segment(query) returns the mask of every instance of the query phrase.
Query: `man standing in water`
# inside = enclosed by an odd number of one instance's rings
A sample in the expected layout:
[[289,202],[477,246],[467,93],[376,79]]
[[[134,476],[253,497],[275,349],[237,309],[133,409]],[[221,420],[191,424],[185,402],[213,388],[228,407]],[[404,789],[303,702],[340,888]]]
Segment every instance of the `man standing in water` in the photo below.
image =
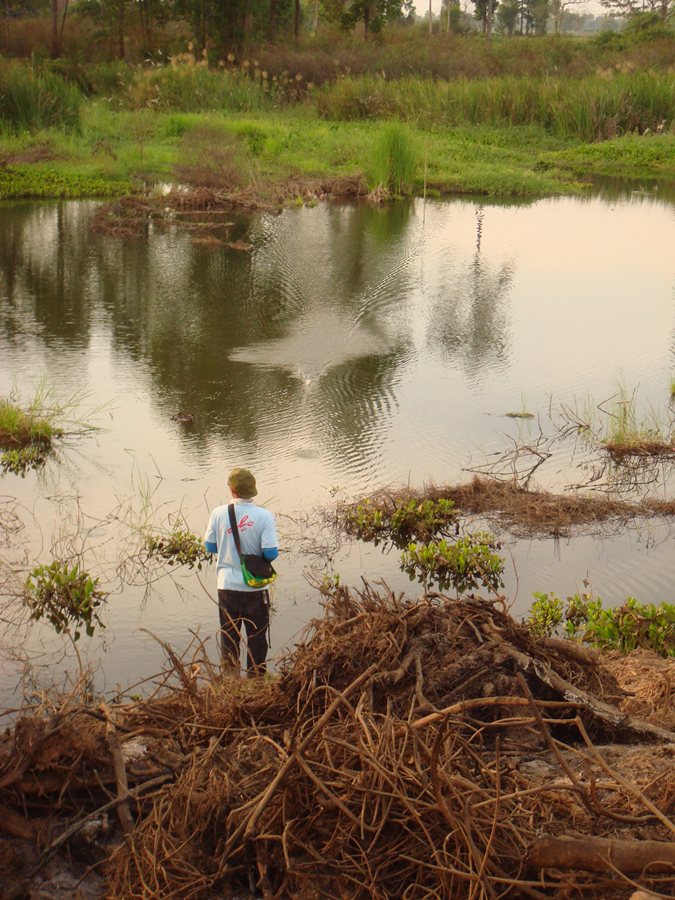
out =
[[[247,636],[247,675],[262,675],[266,669],[265,661],[268,649],[269,605],[269,591],[250,587],[245,583],[230,520],[228,503],[212,510],[204,540],[207,551],[217,556],[217,581],[221,638],[222,665],[239,670],[240,660],[240,631],[243,623]],[[232,497],[242,553],[262,556],[270,562],[278,556],[276,525],[273,513],[252,501],[257,494],[256,479],[247,468],[235,468],[229,473],[228,486]]]

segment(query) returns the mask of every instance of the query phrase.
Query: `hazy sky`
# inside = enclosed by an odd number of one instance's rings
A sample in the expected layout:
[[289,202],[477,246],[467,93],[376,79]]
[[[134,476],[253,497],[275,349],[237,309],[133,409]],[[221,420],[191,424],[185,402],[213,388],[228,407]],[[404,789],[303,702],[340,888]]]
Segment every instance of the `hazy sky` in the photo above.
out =
[[[588,13],[596,15],[602,14],[606,12],[598,0],[587,0],[582,4],[575,4],[574,11],[580,13]],[[415,0],[416,13],[421,16],[425,14],[428,8],[429,0]],[[442,0],[431,0],[432,11],[437,14],[442,6]],[[469,0],[460,0],[460,4],[463,8],[467,6],[474,8]]]

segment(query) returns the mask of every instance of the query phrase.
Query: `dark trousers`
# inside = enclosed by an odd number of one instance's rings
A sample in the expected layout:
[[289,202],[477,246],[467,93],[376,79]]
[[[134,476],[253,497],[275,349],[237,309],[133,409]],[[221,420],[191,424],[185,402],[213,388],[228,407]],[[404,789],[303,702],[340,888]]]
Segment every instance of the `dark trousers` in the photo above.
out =
[[240,645],[241,625],[245,626],[247,637],[247,675],[259,675],[266,671],[265,661],[268,647],[269,609],[269,596],[267,591],[244,592],[218,589],[221,636],[221,652],[223,664],[230,664],[238,669],[240,664]]

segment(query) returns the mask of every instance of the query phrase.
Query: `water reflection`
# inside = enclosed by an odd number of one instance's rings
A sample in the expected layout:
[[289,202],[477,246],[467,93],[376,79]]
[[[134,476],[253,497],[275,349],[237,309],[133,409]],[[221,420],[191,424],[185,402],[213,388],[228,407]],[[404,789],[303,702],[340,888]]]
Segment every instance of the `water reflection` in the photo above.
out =
[[[289,517],[327,500],[334,485],[351,496],[389,485],[451,482],[466,477],[466,469],[499,457],[518,440],[531,440],[554,398],[573,405],[576,397],[614,395],[618,376],[656,410],[667,406],[675,358],[674,275],[670,236],[673,206],[659,196],[625,194],[609,200],[558,198],[525,205],[417,201],[389,206],[338,204],[237,220],[232,234],[253,246],[252,252],[207,247],[176,226],[124,240],[92,233],[95,203],[13,204],[0,207],[0,395],[16,381],[30,394],[30,382],[43,374],[58,391],[73,382],[90,392],[91,402],[114,403],[101,435],[67,448],[41,475],[3,484],[4,491],[17,493],[43,529],[28,528],[36,556],[50,546],[50,499],[69,492],[102,531],[97,570],[115,571],[118,536],[108,516],[122,498],[134,497],[132,478],[150,485],[157,508],[184,511],[190,526],[200,532],[209,506],[222,499],[222,472],[235,463],[251,464],[273,509]],[[614,542],[573,541],[555,550],[543,543],[525,542],[510,550],[507,588],[526,607],[536,589],[573,594],[589,573],[599,594],[612,601],[628,590],[643,600],[667,599],[675,574],[671,535],[657,545],[623,536]],[[114,681],[148,652],[137,632],[144,612],[128,584],[111,605],[109,633],[116,639]],[[282,557],[276,646],[288,641],[311,614],[301,570]],[[199,588],[197,600],[168,599],[149,626],[172,644],[196,624],[216,622],[212,603]],[[344,581],[385,577],[401,591],[409,585],[393,560],[362,546],[336,561]],[[550,463],[536,471],[537,486],[559,490],[584,480],[590,458],[557,446]],[[523,403],[538,417],[532,426],[503,417]]]

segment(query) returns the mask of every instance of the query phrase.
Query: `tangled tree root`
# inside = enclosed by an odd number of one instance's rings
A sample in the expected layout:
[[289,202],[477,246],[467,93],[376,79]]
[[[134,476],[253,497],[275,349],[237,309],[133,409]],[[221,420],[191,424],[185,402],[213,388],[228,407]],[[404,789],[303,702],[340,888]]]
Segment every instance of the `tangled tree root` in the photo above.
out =
[[[273,681],[244,681],[219,677],[202,658],[184,664],[168,647],[173,683],[142,701],[92,708],[68,699],[59,708],[23,715],[0,743],[0,802],[13,813],[14,832],[0,816],[4,832],[34,839],[39,853],[33,872],[66,843],[73,852],[84,843],[83,827],[111,810],[126,808],[112,837],[91,841],[87,852],[104,866],[107,896],[120,898],[240,896],[287,897],[628,897],[635,885],[664,893],[672,883],[675,827],[670,817],[675,799],[674,733],[656,723],[631,718],[617,706],[626,695],[593,653],[539,640],[494,605],[476,598],[459,601],[427,597],[414,601],[366,587],[360,594],[339,588]],[[541,841],[543,836],[605,839],[591,853],[592,865],[564,854],[548,856],[560,843]],[[624,774],[622,753],[606,758],[599,742],[629,747],[631,763]],[[141,757],[130,758],[142,739]]]

